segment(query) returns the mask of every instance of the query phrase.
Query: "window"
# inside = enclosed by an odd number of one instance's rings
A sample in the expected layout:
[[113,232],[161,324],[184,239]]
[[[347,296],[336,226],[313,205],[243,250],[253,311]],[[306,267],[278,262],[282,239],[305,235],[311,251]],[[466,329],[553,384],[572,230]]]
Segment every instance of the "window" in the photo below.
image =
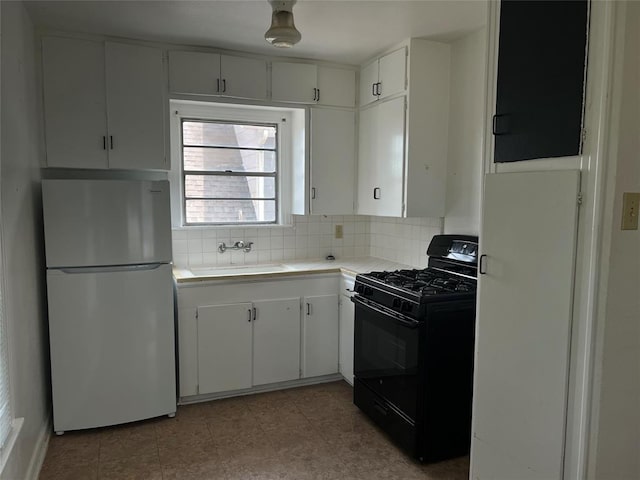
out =
[[170,121],[171,163],[170,171],[172,228],[188,228],[251,225],[290,225],[292,213],[298,214],[305,209],[304,189],[306,158],[306,110],[298,108],[234,104],[172,99]]
[[211,224],[260,224],[277,223],[278,150],[277,146],[278,128],[273,124],[255,124],[193,119],[183,119],[181,124],[183,188],[184,196],[184,219],[186,225]]

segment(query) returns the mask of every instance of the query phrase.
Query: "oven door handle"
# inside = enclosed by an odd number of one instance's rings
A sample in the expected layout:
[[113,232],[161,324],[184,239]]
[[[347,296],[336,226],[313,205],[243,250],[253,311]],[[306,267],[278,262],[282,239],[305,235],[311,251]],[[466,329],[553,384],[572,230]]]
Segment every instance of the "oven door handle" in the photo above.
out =
[[354,304],[359,305],[370,310],[388,317],[394,321],[406,327],[411,328],[417,328],[421,323],[418,321],[402,315],[396,312],[385,310],[356,295],[350,298]]

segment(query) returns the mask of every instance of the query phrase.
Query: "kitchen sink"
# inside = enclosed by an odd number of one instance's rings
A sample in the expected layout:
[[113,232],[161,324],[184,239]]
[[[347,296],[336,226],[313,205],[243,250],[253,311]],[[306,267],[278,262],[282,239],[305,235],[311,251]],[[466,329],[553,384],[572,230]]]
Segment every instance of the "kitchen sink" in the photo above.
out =
[[191,271],[194,276],[230,276],[250,274],[273,273],[288,271],[294,270],[292,268],[282,264],[265,264],[261,265],[232,265],[221,267],[214,267],[192,268]]

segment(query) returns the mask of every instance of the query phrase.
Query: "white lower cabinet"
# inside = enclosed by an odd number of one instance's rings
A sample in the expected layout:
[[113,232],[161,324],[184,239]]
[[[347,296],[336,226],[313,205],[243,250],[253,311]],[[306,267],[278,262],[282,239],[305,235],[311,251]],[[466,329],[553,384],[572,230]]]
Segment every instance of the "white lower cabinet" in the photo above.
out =
[[338,373],[338,342],[339,338],[338,311],[338,295],[333,295],[309,296],[304,298],[303,315],[303,349],[304,353],[302,371],[304,378]]
[[347,382],[353,385],[354,369],[354,325],[355,307],[351,299],[353,295],[354,280],[352,279],[343,279],[341,286],[341,290],[339,310],[339,370],[341,374]]
[[338,373],[338,275],[320,275],[250,282],[216,281],[199,283],[178,284],[178,323],[179,395],[181,399],[202,395],[215,395],[312,377]]
[[252,330],[251,325],[252,303],[236,303],[238,304],[204,306],[197,309],[198,341],[197,349],[198,355],[198,375],[199,393],[211,393],[248,388],[252,386]]
[[300,297],[293,298],[199,307],[197,311],[198,329],[198,393],[203,394],[244,389],[254,386],[297,379],[300,375]]
[[254,302],[253,335],[254,342],[253,349],[253,385],[260,385],[297,379],[300,375],[300,297],[295,298]]

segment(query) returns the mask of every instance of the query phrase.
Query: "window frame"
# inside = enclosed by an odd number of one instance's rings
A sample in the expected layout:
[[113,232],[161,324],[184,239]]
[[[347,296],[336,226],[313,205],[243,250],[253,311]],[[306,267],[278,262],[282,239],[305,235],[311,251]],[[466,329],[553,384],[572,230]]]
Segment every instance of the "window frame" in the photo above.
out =
[[[197,118],[190,118],[185,116],[180,119],[180,157],[182,216],[182,226],[230,226],[275,225],[279,223],[280,200],[279,196],[280,156],[280,140],[278,124],[273,123],[224,120],[217,120]],[[239,222],[198,222],[192,223],[187,221],[187,200],[192,199],[186,196],[186,179],[187,175],[218,176],[232,176],[274,178],[275,188],[275,217],[273,221]],[[272,127],[276,129],[275,145],[273,149],[265,149],[242,147],[222,147],[210,146],[184,145],[183,127],[185,122],[213,123],[218,124],[259,126]],[[275,173],[245,172],[237,172],[217,170],[186,170],[184,164],[184,148],[223,148],[233,150],[252,150],[273,151],[275,155]],[[201,200],[273,200],[265,198],[246,198],[240,199],[224,197],[213,197],[209,198],[201,198]]]
[[[293,154],[299,155],[300,133],[297,131],[301,109],[260,106],[256,105],[175,99],[170,99],[169,138],[171,157],[171,168],[168,174],[171,188],[171,205],[172,229],[224,228],[238,228],[291,226],[292,222],[292,202]],[[277,146],[276,221],[268,223],[187,223],[183,205],[185,196],[183,180],[182,153],[182,119],[202,121],[226,122],[238,124],[265,124],[277,126],[276,141]],[[302,140],[306,136],[302,130]]]

